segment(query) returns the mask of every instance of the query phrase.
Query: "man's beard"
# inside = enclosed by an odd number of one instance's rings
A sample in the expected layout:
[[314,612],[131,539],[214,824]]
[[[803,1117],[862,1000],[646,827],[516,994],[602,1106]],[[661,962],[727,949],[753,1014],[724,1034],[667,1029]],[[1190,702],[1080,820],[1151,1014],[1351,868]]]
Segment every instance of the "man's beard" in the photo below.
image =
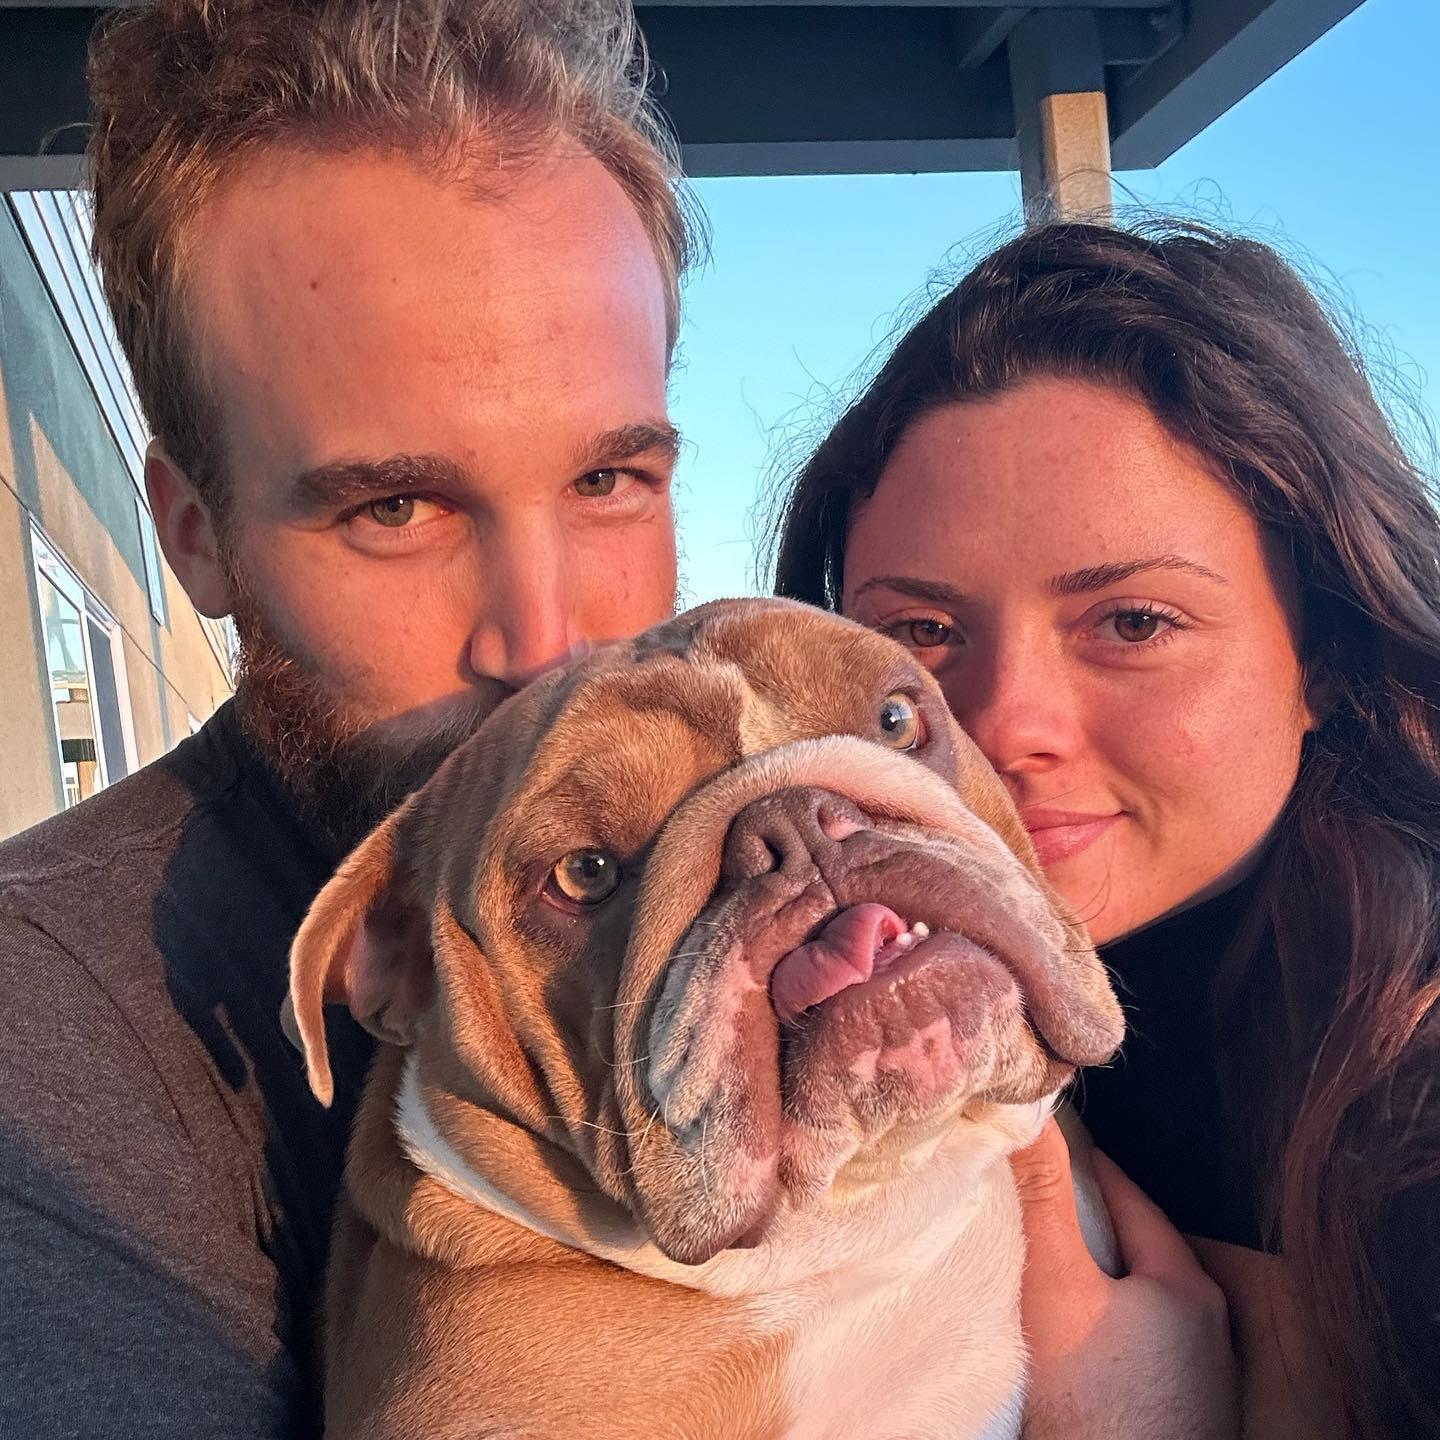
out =
[[347,850],[431,776],[453,749],[476,730],[488,714],[512,691],[496,681],[488,694],[478,690],[436,717],[416,721],[409,735],[376,735],[376,720],[345,700],[279,636],[264,615],[238,564],[230,557],[226,565],[233,596],[232,616],[239,641],[235,700],[242,728],[299,803],[304,813]]

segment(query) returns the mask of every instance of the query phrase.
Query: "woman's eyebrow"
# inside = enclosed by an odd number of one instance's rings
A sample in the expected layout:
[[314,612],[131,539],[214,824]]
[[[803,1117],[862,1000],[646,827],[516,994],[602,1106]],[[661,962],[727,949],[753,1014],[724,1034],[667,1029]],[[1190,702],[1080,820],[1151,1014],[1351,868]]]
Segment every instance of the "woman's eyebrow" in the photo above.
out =
[[1229,584],[1223,576],[1203,565],[1174,554],[1087,567],[1051,577],[1046,588],[1057,597],[1075,596],[1104,589],[1140,574],[1161,570],[1176,571],[1195,575],[1220,584]]
[[[1195,575],[1215,583],[1228,584],[1224,577],[1200,563],[1175,554],[1087,567],[1053,576],[1046,583],[1047,591],[1058,597],[1086,594],[1103,589],[1144,573],[1169,570]],[[948,608],[955,608],[974,603],[973,597],[958,587],[942,582],[903,575],[885,575],[871,578],[858,588],[854,597],[856,601],[872,590],[883,589]]]
[[971,598],[957,588],[944,583],[904,575],[874,576],[858,588],[853,598],[857,600],[872,590],[885,589],[923,601],[949,608],[971,603]]

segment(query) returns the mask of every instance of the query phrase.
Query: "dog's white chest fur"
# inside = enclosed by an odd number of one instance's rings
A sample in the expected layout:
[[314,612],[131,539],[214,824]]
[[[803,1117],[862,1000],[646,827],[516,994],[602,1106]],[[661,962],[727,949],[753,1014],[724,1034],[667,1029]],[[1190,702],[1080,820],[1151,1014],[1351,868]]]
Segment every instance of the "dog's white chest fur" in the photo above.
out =
[[641,1274],[730,1297],[753,1318],[757,1332],[782,1333],[789,1338],[782,1403],[790,1418],[785,1440],[1016,1440],[1020,1433],[1026,1361],[1018,1306],[1024,1251],[1019,1202],[1005,1155],[1037,1133],[1051,1102],[1011,1108],[1005,1120],[951,1143],[937,1143],[933,1158],[883,1195],[827,1205],[818,1212],[782,1220],[779,1245],[724,1253],[701,1266],[686,1267],[668,1260],[650,1244],[622,1243],[541,1223],[495,1186],[471,1170],[435,1127],[421,1096],[413,1056],[404,1071],[397,1107],[397,1129],[410,1159],[452,1192],[549,1237]]
[[944,1253],[892,1253],[881,1263],[828,1276],[801,1302],[805,1313],[793,1317],[793,1343],[786,1374],[791,1421],[786,1440],[982,1440],[1009,1440],[1020,1433],[1025,1360],[1018,1307],[1018,1281],[1023,1259],[1018,1207],[1007,1174],[997,1174],[959,1237]]

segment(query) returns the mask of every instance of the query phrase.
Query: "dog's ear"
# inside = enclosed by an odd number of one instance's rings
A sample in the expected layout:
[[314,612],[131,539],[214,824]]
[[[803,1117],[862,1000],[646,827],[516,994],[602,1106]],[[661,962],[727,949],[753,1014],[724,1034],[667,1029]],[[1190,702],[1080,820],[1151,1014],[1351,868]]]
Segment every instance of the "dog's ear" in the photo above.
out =
[[327,1107],[334,1097],[322,1009],[327,1002],[346,1003],[357,1022],[379,1038],[392,1044],[408,1044],[434,995],[434,971],[428,914],[408,862],[406,839],[413,820],[409,801],[353,850],[314,901],[291,947],[290,990],[282,1023],[304,1054],[311,1091]]

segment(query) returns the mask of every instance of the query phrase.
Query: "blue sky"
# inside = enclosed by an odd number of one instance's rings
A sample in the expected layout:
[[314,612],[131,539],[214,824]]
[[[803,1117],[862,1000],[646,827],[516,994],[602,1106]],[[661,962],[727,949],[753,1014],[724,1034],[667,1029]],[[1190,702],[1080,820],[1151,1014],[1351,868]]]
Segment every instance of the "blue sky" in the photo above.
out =
[[[753,591],[753,509],[767,482],[803,451],[937,275],[957,275],[1019,211],[1018,177],[987,175],[714,179],[695,186],[712,226],[712,262],[689,283],[672,412],[688,441],[676,490],[688,601]],[[1433,419],[1440,414],[1440,153],[1440,5],[1434,0],[1365,0],[1364,5],[1155,171],[1121,173],[1119,184],[1134,200],[1228,224],[1304,258],[1366,324],[1372,354],[1395,368]]]

